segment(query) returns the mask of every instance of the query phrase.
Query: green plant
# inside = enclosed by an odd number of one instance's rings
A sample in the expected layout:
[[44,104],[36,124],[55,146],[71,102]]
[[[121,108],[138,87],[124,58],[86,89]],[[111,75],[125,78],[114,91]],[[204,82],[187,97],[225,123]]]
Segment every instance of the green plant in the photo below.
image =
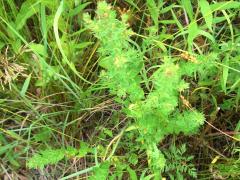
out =
[[70,146],[69,146],[66,148],[55,149],[49,148],[42,150],[35,154],[34,155],[34,156],[28,159],[27,165],[29,168],[33,168],[37,169],[38,168],[42,169],[47,165],[52,165],[57,164],[57,163],[65,158],[68,159],[75,157],[79,157],[77,158],[83,157],[88,153],[92,152],[92,149],[88,147],[86,143],[82,142],[81,141],[80,148],[78,149],[74,148]]
[[[163,140],[166,135],[173,134],[178,134],[182,132],[187,135],[197,132],[198,128],[204,123],[204,116],[195,110],[185,110],[181,111],[177,108],[179,104],[179,94],[189,87],[182,78],[186,73],[175,59],[165,58],[160,66],[149,78],[152,83],[151,91],[144,95],[141,73],[143,69],[143,54],[140,49],[129,37],[134,34],[127,25],[127,15],[122,15],[122,21],[116,20],[116,12],[111,10],[111,6],[104,2],[98,2],[97,16],[95,20],[91,20],[89,15],[85,15],[86,26],[92,30],[100,42],[99,54],[101,58],[100,65],[105,69],[101,74],[101,78],[110,89],[110,93],[117,96],[116,100],[122,104],[124,108],[123,110],[127,116],[133,118],[136,126],[140,134],[138,138],[142,143],[147,152],[149,165],[156,177],[160,176],[160,172],[164,169],[165,163],[165,158],[157,146],[159,142]],[[184,65],[193,64],[192,62],[185,62]],[[193,69],[193,73],[198,69]]]
[[240,167],[240,150],[238,145],[237,147],[233,149],[232,154],[233,154],[233,158],[228,158],[220,159],[220,157],[218,156],[214,159],[210,165],[209,170],[214,178],[225,179],[239,179],[240,175],[239,171]]
[[[103,2],[84,0],[55,0],[51,1],[19,0],[1,0],[0,6],[0,179],[70,179],[76,177],[80,179],[138,179],[143,180],[164,178],[169,179],[202,179],[217,178],[238,179],[239,157],[237,153],[232,153],[232,149],[239,150],[239,137],[240,63],[239,45],[240,41],[239,18],[240,1],[176,0],[143,0],[107,1],[112,7]],[[200,126],[202,133],[196,133]],[[95,37],[88,30],[93,30]],[[202,126],[204,117],[206,124]]]
[[195,168],[191,161],[194,157],[185,155],[186,153],[186,145],[184,144],[179,147],[178,148],[173,145],[170,146],[169,150],[164,151],[165,156],[167,160],[164,172],[171,178],[169,179],[184,179],[187,177],[197,178],[197,173]]

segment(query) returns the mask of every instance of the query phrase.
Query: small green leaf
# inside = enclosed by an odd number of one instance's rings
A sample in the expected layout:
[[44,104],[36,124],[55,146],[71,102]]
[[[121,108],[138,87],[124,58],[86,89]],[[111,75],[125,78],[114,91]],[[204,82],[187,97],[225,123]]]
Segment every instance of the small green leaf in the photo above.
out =
[[112,131],[106,128],[104,128],[103,132],[107,135],[111,137],[113,137],[113,135]]
[[192,5],[191,0],[181,0],[181,3],[186,11],[191,21],[193,20],[193,9]]
[[1,155],[13,149],[14,149],[14,148],[16,145],[16,143],[10,143],[12,144],[1,145],[0,143],[0,155]]
[[74,157],[78,152],[78,150],[71,146],[67,146],[66,150],[65,151],[66,156],[69,157]]
[[70,17],[74,16],[78,14],[85,8],[90,4],[93,2],[85,2],[87,3],[80,4],[75,8],[70,10],[69,14],[69,18]]
[[4,47],[5,43],[4,44],[1,40],[0,43],[0,52],[3,47]]
[[107,179],[109,172],[110,163],[106,161],[105,162],[100,165],[100,166],[95,168],[94,171],[94,175],[89,178],[91,180],[103,180]]
[[44,46],[41,44],[32,43],[29,45],[30,47],[33,51],[34,52],[36,52],[40,55],[45,56],[46,55]]
[[62,149],[47,149],[39,152],[39,154],[36,154],[28,160],[27,165],[30,168],[38,168],[42,169],[47,165],[55,164],[64,158],[65,151]]
[[166,48],[165,44],[160,41],[158,41],[157,44],[158,47],[162,49],[163,52],[167,52],[167,48]]
[[49,80],[56,79],[56,75],[59,71],[61,69],[57,66],[50,66],[45,60],[45,59],[40,57],[39,62],[40,66],[40,70],[42,74],[43,75],[39,77],[39,78],[35,84],[35,86],[45,86],[51,81]]
[[[169,12],[167,11],[172,11],[175,6],[175,4],[170,4],[170,5],[166,7],[162,7],[160,11],[160,14],[163,14]],[[161,3],[161,7],[162,6],[166,3],[162,1]]]
[[218,2],[210,5],[210,7],[212,11],[213,12],[219,10],[235,9],[236,9],[240,8],[240,2],[234,1],[227,1],[223,2]]
[[151,18],[152,18],[154,23],[157,28],[158,25],[158,19],[159,13],[159,9],[157,5],[154,0],[147,0],[147,4],[149,12],[150,12]]
[[214,36],[207,32],[202,30],[199,30],[198,34],[199,32],[199,35],[203,35],[204,36],[210,40],[214,43],[215,43],[215,39]]
[[135,4],[134,0],[124,0],[131,5],[139,11],[140,11],[139,6],[138,8],[137,4]]
[[24,82],[24,83],[20,92],[20,94],[23,98],[24,97],[26,93],[30,83],[31,78],[31,74],[29,74],[25,81]]
[[223,66],[222,74],[221,81],[221,85],[222,89],[226,94],[227,90],[227,83],[229,71],[229,66],[228,68],[229,64],[229,58],[226,58],[225,62],[224,63],[225,66]]
[[47,128],[43,128],[39,130],[41,131],[33,136],[33,137],[36,142],[43,141],[41,142],[45,142],[49,140],[51,136],[52,131],[50,130],[52,129],[50,129],[46,127]]
[[205,19],[206,24],[210,31],[211,30],[212,32],[212,28],[213,18],[212,11],[209,4],[207,0],[200,0],[199,3],[201,11],[202,14],[204,19]]
[[83,43],[75,44],[74,43],[74,48],[77,49],[83,49],[93,44],[93,42],[81,42]]
[[87,143],[81,141],[80,145],[80,149],[79,149],[77,157],[83,157],[90,151],[92,150],[89,148]]
[[12,130],[6,130],[6,134],[7,134],[13,138],[17,140],[24,141],[24,139],[18,134]]
[[188,41],[187,39],[188,43],[189,48],[191,48],[193,44],[193,40],[199,35],[199,29],[196,22],[193,22],[189,24],[188,29]]
[[231,91],[235,90],[236,88],[240,87],[240,77],[239,79],[234,82],[234,83],[230,88]]
[[129,174],[131,180],[137,180],[137,175],[135,171],[129,167],[127,167],[127,170]]
[[240,140],[240,133],[239,135],[240,131],[240,119],[237,124],[235,129],[236,135],[234,137]]
[[17,160],[16,157],[17,159],[17,154],[12,151],[8,151],[6,155],[6,156],[8,160],[12,165],[16,167],[20,167],[21,166]]
[[22,29],[22,28],[26,23],[27,19],[34,15],[34,14],[38,13],[39,9],[38,7],[37,9],[37,6],[40,1],[39,0],[36,4],[36,1],[32,0],[28,0],[23,3],[19,12],[17,15],[15,23],[16,25],[16,29],[18,30]]
[[136,165],[138,162],[138,156],[136,154],[132,153],[131,153],[129,157],[128,162],[134,165]]

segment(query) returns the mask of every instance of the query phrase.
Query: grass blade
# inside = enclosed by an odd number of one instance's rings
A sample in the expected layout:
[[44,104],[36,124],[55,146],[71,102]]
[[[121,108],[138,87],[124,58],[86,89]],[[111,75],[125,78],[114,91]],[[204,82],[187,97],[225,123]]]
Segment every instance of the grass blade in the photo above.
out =
[[59,36],[58,27],[58,21],[64,9],[64,1],[62,0],[58,8],[54,18],[53,29],[54,27],[54,33],[57,45],[62,55],[63,60],[62,58],[63,63],[67,64],[74,73],[82,80],[87,83],[92,84],[92,83],[88,81],[81,76],[76,69],[74,64],[68,60],[67,56],[66,56],[61,44],[61,41]]
[[24,97],[26,93],[30,83],[31,77],[31,73],[26,79],[24,83],[20,92],[20,94],[23,98]]
[[200,7],[203,17],[205,20],[206,24],[209,29],[209,30],[213,31],[212,30],[213,17],[212,12],[210,6],[207,0],[200,0],[199,3]]
[[32,1],[33,0],[29,0],[23,3],[19,12],[17,15],[15,23],[16,25],[16,29],[18,30],[22,29],[22,28],[26,23],[27,19],[34,15],[34,14],[38,13],[39,9],[40,8],[35,8],[39,3],[40,1],[37,2],[33,4]]
[[222,88],[225,93],[227,92],[227,83],[229,71],[228,65],[229,67],[229,57],[227,57],[224,63],[225,66],[223,68],[221,80],[221,84]]
[[191,0],[181,0],[181,3],[186,11],[191,21],[193,20],[193,9],[192,5]]
[[92,166],[94,167],[87,168],[85,169],[72,174],[64,177],[59,180],[65,180],[76,177],[80,175],[84,174],[88,172],[90,172],[94,170],[94,168],[98,167],[96,166]]
[[159,10],[157,5],[154,0],[147,0],[147,4],[149,12],[150,12],[151,18],[152,18],[154,23],[156,27],[158,26],[158,22]]
[[240,8],[240,2],[234,1],[227,1],[223,2],[218,2],[214,4],[212,4],[210,5],[212,12],[219,10],[235,9],[236,9]]

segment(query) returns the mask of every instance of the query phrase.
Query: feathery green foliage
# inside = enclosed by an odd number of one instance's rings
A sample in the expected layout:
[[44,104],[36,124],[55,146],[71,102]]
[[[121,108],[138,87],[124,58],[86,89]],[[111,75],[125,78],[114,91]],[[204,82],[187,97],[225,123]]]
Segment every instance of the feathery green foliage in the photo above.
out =
[[197,132],[198,128],[204,123],[204,116],[200,113],[194,110],[185,111],[181,112],[177,110],[180,92],[187,88],[188,86],[181,77],[186,74],[181,73],[181,66],[174,62],[174,59],[165,58],[159,69],[155,71],[153,75],[149,77],[153,84],[152,89],[145,97],[140,83],[142,78],[140,74],[143,66],[142,53],[139,47],[135,47],[130,38],[133,33],[127,25],[127,18],[124,14],[121,21],[116,18],[116,12],[112,10],[110,5],[105,2],[99,2],[98,6],[96,19],[92,21],[88,15],[85,15],[86,26],[92,30],[100,42],[99,52],[101,59],[100,63],[105,70],[101,75],[101,78],[105,81],[113,95],[117,95],[121,102],[125,108],[126,114],[136,120],[136,124],[139,130],[141,139],[149,157],[149,164],[152,170],[156,173],[164,168],[165,162],[163,154],[158,150],[157,145],[166,136],[170,134],[177,134],[181,132],[185,134],[189,134]]
[[43,169],[45,165],[47,165],[56,164],[56,163],[64,158],[65,152],[63,149],[54,149],[56,150],[51,149],[47,149],[42,151],[41,151],[37,154],[34,155],[29,161],[27,165],[30,168],[38,168]]
[[164,151],[167,161],[165,168],[165,172],[169,175],[170,179],[184,179],[187,177],[197,178],[197,173],[195,168],[191,161],[193,158],[193,156],[186,156],[186,145],[184,144],[178,148],[173,145],[172,144],[168,151]]
[[38,153],[34,154],[34,156],[29,159],[28,158],[27,166],[30,168],[38,168],[42,169],[47,165],[53,165],[65,158],[82,157],[86,155],[88,153],[92,151],[84,142],[81,142],[81,146],[79,150],[70,146],[66,147],[68,148],[55,149],[47,148],[49,149],[42,150]]

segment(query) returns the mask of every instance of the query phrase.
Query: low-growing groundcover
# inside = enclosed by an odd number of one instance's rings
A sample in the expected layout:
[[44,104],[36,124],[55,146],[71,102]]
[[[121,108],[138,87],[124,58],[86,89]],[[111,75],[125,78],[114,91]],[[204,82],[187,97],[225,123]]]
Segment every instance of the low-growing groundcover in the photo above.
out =
[[239,111],[240,89],[240,11],[240,1],[181,0],[177,1],[151,0],[102,1],[54,0],[31,0],[19,1],[9,0],[0,2],[0,165],[0,177],[7,179],[240,179],[240,169],[240,115]]

